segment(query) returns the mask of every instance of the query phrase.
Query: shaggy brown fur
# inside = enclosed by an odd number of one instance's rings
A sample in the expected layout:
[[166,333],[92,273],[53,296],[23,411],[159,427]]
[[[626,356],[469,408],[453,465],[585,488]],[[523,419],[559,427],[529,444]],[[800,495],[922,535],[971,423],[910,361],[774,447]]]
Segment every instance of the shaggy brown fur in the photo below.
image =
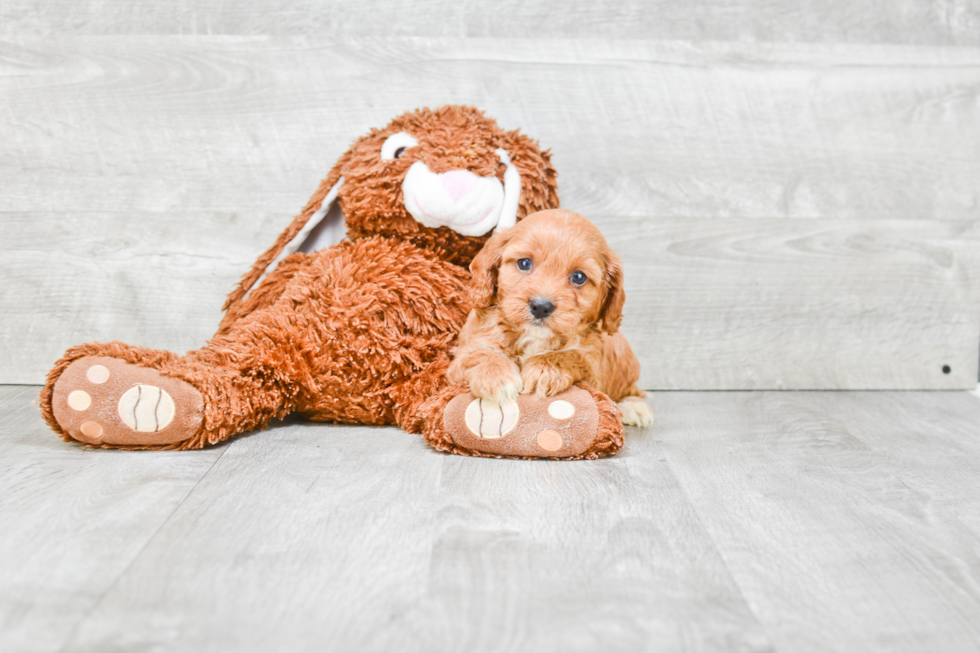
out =
[[[536,142],[516,130],[505,132],[478,110],[470,107],[448,106],[433,111],[425,109],[401,115],[383,129],[375,129],[361,139],[339,159],[301,212],[266,252],[262,254],[229,297],[223,308],[227,312],[219,331],[224,331],[241,316],[274,300],[291,277],[294,268],[302,265],[307,256],[298,254],[286,259],[277,269],[278,277],[265,279],[261,287],[243,302],[243,298],[267,267],[303,227],[341,176],[346,178],[338,199],[344,214],[348,238],[355,239],[373,236],[409,242],[447,262],[467,267],[490,236],[476,237],[461,236],[447,227],[431,229],[417,223],[405,208],[400,184],[414,161],[424,161],[432,172],[440,173],[455,169],[465,169],[481,176],[496,175],[502,182],[504,171],[495,149],[502,147],[507,150],[523,181],[518,212],[518,219],[541,209],[558,206],[556,174],[550,162],[550,152],[541,150]],[[401,131],[424,136],[416,147],[410,148],[401,158],[391,161],[380,161],[378,154],[384,141],[391,135]]]
[[[225,305],[226,314],[215,337],[202,348],[182,356],[116,342],[87,344],[72,348],[55,364],[41,393],[40,406],[47,423],[65,440],[80,441],[59,424],[52,406],[53,388],[68,364],[87,356],[108,356],[185,381],[203,395],[203,423],[195,434],[170,444],[146,446],[135,442],[91,444],[115,448],[191,449],[220,442],[236,434],[265,426],[270,420],[296,412],[315,420],[370,424],[398,423],[411,432],[422,432],[427,416],[439,412],[430,399],[443,396],[450,349],[469,311],[467,266],[489,236],[467,238],[447,228],[430,229],[417,223],[403,206],[401,183],[411,163],[423,160],[434,173],[463,168],[482,176],[504,174],[495,148],[506,148],[522,179],[518,217],[559,204],[549,154],[517,131],[506,131],[472,107],[450,106],[434,110],[424,109],[404,114],[383,129],[371,131],[342,156],[303,210],[246,274]],[[346,179],[337,199],[346,219],[348,240],[311,254],[297,253],[286,258],[255,289],[251,288],[320,206],[340,176]],[[418,138],[418,144],[396,160],[380,160],[379,150],[387,137],[402,130]],[[446,451],[452,448],[433,435],[429,442]],[[428,399],[427,412],[419,409]]]

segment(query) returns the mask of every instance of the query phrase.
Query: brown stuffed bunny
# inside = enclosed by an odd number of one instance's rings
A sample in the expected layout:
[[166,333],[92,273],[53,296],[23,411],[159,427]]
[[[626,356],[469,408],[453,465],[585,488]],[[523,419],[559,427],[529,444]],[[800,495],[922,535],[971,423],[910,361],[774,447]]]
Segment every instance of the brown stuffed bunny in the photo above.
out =
[[[470,443],[459,447],[442,426],[442,414],[449,401],[466,390],[448,385],[445,376],[451,347],[469,312],[467,267],[496,227],[508,227],[533,211],[557,207],[555,174],[548,152],[517,131],[506,131],[473,107],[450,106],[407,113],[356,141],[334,166],[304,209],[256,263],[228,299],[218,333],[203,348],[181,355],[114,342],[85,344],[69,349],[50,371],[39,401],[46,421],[63,439],[100,447],[138,449],[194,449],[265,425],[294,411],[314,420],[369,424],[398,424],[412,432],[423,432],[435,447],[459,453],[529,457],[597,457],[618,451],[623,430],[615,406],[604,395],[577,388],[588,412],[602,419],[586,426],[587,447],[549,452],[533,444],[503,452]],[[341,219],[346,223],[348,238],[334,245]]]

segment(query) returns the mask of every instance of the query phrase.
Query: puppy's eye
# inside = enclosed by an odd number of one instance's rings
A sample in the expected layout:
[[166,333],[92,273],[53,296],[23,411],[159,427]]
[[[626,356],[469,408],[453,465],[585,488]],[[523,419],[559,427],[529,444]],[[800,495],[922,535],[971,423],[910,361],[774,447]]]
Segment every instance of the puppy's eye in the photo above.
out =
[[577,286],[582,286],[587,282],[588,278],[582,271],[576,270],[570,277],[571,283]]
[[519,270],[524,271],[530,271],[533,266],[532,260],[529,258],[522,258],[517,261],[517,266]]
[[398,132],[388,137],[383,144],[381,150],[381,160],[392,160],[400,158],[404,154],[407,149],[418,145],[418,141],[415,138],[404,132]]

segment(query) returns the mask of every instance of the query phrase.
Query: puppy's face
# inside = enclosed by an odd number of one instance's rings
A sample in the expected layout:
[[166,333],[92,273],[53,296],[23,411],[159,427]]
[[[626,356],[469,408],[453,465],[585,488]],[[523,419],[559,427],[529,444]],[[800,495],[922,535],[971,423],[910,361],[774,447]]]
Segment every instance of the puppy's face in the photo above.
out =
[[[475,289],[490,283],[491,298],[484,295],[485,305],[495,302],[504,320],[519,331],[531,326],[544,327],[557,335],[570,335],[588,326],[601,326],[611,333],[618,328],[623,300],[621,264],[596,227],[584,217],[569,211],[551,210],[530,215],[511,229],[494,236],[474,262],[473,268]],[[481,274],[484,263],[488,270]]]

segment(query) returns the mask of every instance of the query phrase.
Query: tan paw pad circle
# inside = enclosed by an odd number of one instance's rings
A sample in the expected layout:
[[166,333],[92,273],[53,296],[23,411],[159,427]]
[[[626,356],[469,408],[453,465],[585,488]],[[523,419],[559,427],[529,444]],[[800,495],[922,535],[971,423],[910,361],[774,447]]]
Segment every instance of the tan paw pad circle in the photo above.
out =
[[80,432],[89,438],[96,439],[102,435],[103,431],[102,427],[98,423],[87,421],[80,425]]
[[176,413],[174,401],[166,391],[156,386],[151,385],[137,384],[125,392],[119,400],[118,407],[118,414],[123,423],[131,429],[138,432],[154,432],[159,431],[167,427],[173,419]]
[[71,408],[77,411],[83,411],[89,408],[91,404],[91,396],[86,392],[82,390],[75,390],[68,395],[67,402]]
[[97,364],[90,367],[86,372],[86,376],[89,381],[95,384],[100,384],[104,383],[109,379],[110,373],[107,367],[103,365]]
[[556,431],[549,429],[547,429],[540,432],[537,436],[537,442],[540,447],[545,450],[551,452],[557,451],[562,448],[564,443],[561,435]]
[[464,417],[467,428],[478,437],[486,439],[498,439],[508,434],[518,422],[520,412],[516,402],[510,402],[498,403],[492,399],[474,399],[467,408]]
[[548,413],[556,419],[562,420],[566,420],[572,417],[575,412],[574,406],[569,402],[562,400],[556,400],[551,403],[548,408]]

